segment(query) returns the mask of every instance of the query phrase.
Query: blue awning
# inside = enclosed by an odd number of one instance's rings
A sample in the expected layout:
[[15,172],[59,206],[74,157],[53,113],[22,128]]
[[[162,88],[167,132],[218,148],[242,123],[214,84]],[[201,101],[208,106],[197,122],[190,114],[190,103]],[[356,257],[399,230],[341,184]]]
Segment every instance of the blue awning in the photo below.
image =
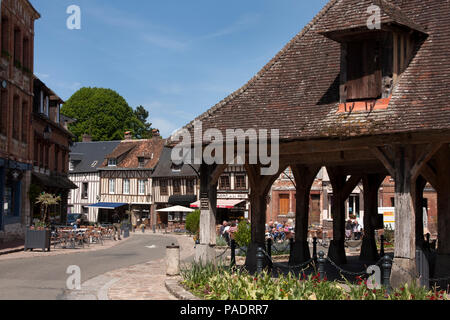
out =
[[108,203],[104,202],[106,203],[100,203],[89,205],[88,207],[104,209],[107,209],[112,210],[129,204],[127,203]]

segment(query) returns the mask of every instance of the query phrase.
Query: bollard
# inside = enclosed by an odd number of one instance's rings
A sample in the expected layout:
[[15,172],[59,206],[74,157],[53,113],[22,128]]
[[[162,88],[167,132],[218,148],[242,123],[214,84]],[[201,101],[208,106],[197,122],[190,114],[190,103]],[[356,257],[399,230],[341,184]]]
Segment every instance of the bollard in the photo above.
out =
[[273,239],[269,238],[267,240],[267,253],[270,258],[272,255],[271,251],[272,249],[272,240]]
[[236,263],[236,254],[235,256],[236,248],[236,241],[233,239],[232,239],[230,244],[231,252],[231,259],[230,266],[231,268],[235,267]]
[[325,276],[325,266],[326,260],[324,257],[325,255],[323,251],[321,251],[319,252],[318,265],[318,269],[320,280],[323,280]]
[[258,246],[257,249],[256,257],[257,273],[259,274],[263,272],[264,261],[264,257],[263,248],[260,246]]
[[180,247],[174,244],[170,245],[172,246],[167,246],[166,249],[166,274],[169,276],[176,276],[180,274]]
[[317,261],[317,237],[314,237],[313,240],[313,257],[314,261],[318,262]]
[[391,288],[390,284],[390,280],[392,265],[392,259],[387,255],[383,256],[382,270],[383,272],[383,285],[386,289],[389,294]]
[[384,244],[384,235],[381,235],[380,238],[380,256],[384,257],[383,256],[385,255]]

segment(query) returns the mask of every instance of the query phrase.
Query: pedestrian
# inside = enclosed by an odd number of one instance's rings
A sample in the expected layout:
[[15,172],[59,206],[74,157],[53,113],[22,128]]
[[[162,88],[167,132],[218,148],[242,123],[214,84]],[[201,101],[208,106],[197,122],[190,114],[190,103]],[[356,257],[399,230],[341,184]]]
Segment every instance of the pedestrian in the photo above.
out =
[[121,240],[121,233],[120,226],[121,220],[119,215],[116,211],[112,217],[113,226],[114,230],[114,241],[117,241],[116,236],[117,234],[118,236],[118,240]]
[[360,227],[359,223],[356,218],[352,224],[352,229],[354,237],[353,236],[354,240],[359,240],[359,227]]
[[225,227],[228,225],[227,221],[224,220],[221,226],[220,227],[219,232],[219,236],[223,238],[225,236],[223,235]]
[[351,239],[352,235],[352,229],[353,229],[352,225],[352,221],[350,220],[349,219],[346,223],[345,228],[345,236],[347,240]]

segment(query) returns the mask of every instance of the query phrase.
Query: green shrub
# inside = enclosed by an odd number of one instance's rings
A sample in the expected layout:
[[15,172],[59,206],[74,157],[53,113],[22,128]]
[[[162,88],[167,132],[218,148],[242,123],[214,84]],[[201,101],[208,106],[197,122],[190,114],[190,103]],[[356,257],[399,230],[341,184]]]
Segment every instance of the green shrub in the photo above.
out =
[[236,242],[239,247],[248,247],[251,241],[251,227],[247,220],[241,220],[241,222],[239,222],[237,231],[234,234],[234,238]]
[[369,289],[366,282],[359,278],[358,284],[352,284],[348,282],[343,282],[322,280],[316,275],[298,277],[291,273],[287,275],[280,274],[278,278],[272,278],[270,273],[264,272],[257,276],[238,270],[234,273],[224,266],[215,266],[211,264],[203,265],[195,263],[188,267],[182,268],[182,284],[195,295],[202,299],[213,300],[449,300],[449,296],[443,291],[430,291],[425,288],[416,286],[406,286],[393,290],[388,294],[384,288],[378,289]]
[[187,215],[186,220],[186,230],[195,235],[198,234],[200,226],[200,210],[197,210]]
[[223,237],[219,236],[217,236],[216,239],[216,245],[219,246],[226,246],[224,247],[228,246],[228,245],[226,241]]

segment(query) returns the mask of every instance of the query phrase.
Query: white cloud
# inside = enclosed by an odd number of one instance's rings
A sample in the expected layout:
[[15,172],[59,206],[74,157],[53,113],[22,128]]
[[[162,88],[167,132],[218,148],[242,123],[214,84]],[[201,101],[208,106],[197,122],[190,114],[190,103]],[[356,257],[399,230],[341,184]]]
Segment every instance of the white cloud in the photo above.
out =
[[163,35],[151,34],[147,34],[143,35],[143,40],[152,45],[166,49],[169,49],[178,51],[182,51],[186,49],[189,45],[188,42],[181,41],[173,39],[171,37]]

